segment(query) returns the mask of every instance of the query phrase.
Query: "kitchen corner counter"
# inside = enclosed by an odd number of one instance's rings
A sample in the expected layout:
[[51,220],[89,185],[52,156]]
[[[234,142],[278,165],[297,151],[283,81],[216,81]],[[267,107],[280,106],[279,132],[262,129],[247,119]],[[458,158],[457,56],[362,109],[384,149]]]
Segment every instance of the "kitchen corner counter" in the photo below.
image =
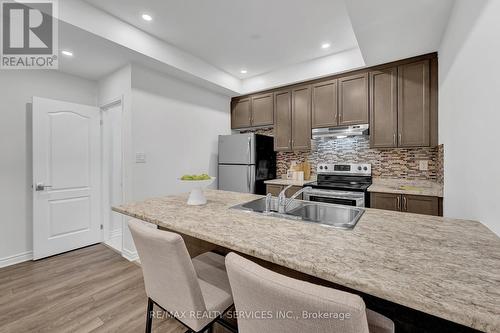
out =
[[261,197],[256,195],[212,190],[206,190],[207,204],[203,206],[186,206],[187,194],[153,199],[112,207],[114,211],[190,236],[325,280],[457,323],[487,332],[500,332],[500,238],[479,222],[372,209],[367,209],[355,228],[349,231],[330,228],[315,224],[270,217],[251,212],[232,209],[230,207]]
[[265,184],[272,185],[288,186],[290,185],[302,187],[306,185],[315,181],[315,179],[299,181],[299,180],[279,179],[272,179],[274,180],[270,180],[264,181]]
[[387,193],[399,194],[416,195],[439,197],[443,198],[443,185],[435,182],[422,180],[406,180],[394,179],[374,178],[372,185],[368,189],[369,192]]

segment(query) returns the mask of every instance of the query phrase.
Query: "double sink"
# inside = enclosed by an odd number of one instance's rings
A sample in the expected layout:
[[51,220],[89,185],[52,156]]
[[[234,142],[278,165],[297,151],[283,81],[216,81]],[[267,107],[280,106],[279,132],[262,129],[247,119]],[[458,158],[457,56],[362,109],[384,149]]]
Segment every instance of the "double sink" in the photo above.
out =
[[289,204],[286,213],[278,213],[278,198],[272,197],[268,202],[268,209],[266,212],[266,198],[262,198],[238,205],[230,208],[253,212],[275,217],[293,220],[301,220],[307,222],[315,223],[330,227],[344,229],[353,229],[363,214],[365,209],[354,207],[331,204],[308,201],[296,200],[292,200]]

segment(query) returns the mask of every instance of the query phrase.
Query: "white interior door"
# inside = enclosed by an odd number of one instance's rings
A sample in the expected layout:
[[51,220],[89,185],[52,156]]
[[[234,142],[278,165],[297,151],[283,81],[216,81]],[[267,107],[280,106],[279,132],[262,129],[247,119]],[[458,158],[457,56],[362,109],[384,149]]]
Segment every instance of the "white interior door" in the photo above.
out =
[[100,206],[101,202],[101,149],[100,110],[96,107],[76,104],[36,97],[33,97],[33,184],[34,206],[33,229],[33,258],[38,259],[92,244],[100,242],[102,238]]

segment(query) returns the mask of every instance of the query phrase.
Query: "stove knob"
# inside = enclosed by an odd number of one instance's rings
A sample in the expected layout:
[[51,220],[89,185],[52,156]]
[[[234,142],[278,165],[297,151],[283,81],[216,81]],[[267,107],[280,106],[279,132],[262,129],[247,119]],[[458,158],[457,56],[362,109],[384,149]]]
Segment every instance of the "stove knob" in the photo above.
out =
[[362,167],[360,166],[358,166],[358,170],[361,171],[362,169]]
[[328,166],[323,167],[325,168],[326,171],[328,168]]
[[319,169],[322,170],[323,168],[323,166],[320,166]]
[[365,171],[369,170],[368,169],[366,166],[362,169]]

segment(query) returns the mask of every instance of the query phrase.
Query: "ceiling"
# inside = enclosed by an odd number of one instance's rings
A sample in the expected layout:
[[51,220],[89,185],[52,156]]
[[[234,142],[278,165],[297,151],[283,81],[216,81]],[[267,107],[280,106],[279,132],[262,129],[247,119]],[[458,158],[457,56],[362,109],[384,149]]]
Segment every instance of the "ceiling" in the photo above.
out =
[[[389,62],[438,50],[455,0],[274,0],[270,1],[258,0],[247,1],[239,0],[67,0],[61,4],[60,48],[73,51],[74,58],[61,57],[60,66],[62,71],[90,79],[97,80],[129,63],[139,64],[180,78],[229,96],[244,94],[317,78],[357,68]],[[144,21],[141,16],[144,12],[154,17],[151,22]],[[331,43],[331,48],[320,48],[323,42]],[[248,74],[239,73],[244,67]]]
[[59,21],[59,47],[61,51],[66,50],[70,51],[75,55],[72,57],[61,55],[59,59],[59,69],[64,72],[92,80],[97,80],[110,73],[124,66],[130,62],[135,58],[134,52],[126,48],[83,30],[66,23]]
[[[358,46],[344,0],[272,0],[254,0],[250,1],[232,0],[109,0],[84,0],[88,3],[156,37],[196,56],[238,78],[246,78],[272,71],[278,68],[341,52]],[[152,15],[154,21],[146,22],[140,17],[144,12]],[[331,47],[327,49],[320,48],[323,42],[331,43]],[[240,69],[246,69],[249,73],[241,74]]]

